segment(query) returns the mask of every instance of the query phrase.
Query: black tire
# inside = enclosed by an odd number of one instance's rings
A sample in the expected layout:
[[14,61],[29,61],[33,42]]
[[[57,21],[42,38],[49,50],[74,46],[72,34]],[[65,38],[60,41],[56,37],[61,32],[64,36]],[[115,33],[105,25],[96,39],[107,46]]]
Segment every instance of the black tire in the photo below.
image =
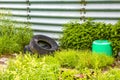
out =
[[32,40],[30,42],[29,47],[30,45],[30,50],[34,53],[42,54],[46,54],[51,53],[57,50],[58,48],[58,46],[56,42],[54,41],[56,40],[54,40],[49,37],[42,35],[37,35],[33,36]]
[[24,53],[28,52],[32,54],[32,50],[31,52],[29,45],[26,45],[24,48]]

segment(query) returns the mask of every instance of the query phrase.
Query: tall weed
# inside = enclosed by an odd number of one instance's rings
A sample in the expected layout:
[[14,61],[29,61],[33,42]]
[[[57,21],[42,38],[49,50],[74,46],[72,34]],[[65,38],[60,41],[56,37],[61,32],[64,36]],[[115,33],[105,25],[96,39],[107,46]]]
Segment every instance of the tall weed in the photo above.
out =
[[87,50],[86,51],[82,50],[84,51],[76,50],[78,51],[74,50],[62,50],[64,51],[56,52],[54,57],[58,60],[61,66],[61,67],[66,68],[75,68],[79,70],[80,71],[82,69],[87,68],[92,69],[96,69],[103,68],[112,64],[113,64],[114,60],[114,58],[108,56],[103,54],[99,55],[101,54],[95,54],[94,52],[94,55],[91,51]]
[[64,51],[59,51],[55,53],[55,57],[59,62],[62,67],[70,68],[74,68],[78,63],[79,58],[78,55],[78,51],[72,50],[62,50]]
[[114,58],[108,56],[103,54],[95,54],[94,52],[94,54],[90,52],[89,53],[87,52],[88,53],[85,52],[83,54],[82,52],[79,56],[79,60],[78,63],[79,63],[76,67],[76,69],[80,70],[80,71],[84,69],[84,68],[95,69],[101,69],[108,66],[112,65],[114,62]]
[[13,53],[21,51],[23,51],[24,46],[29,43],[30,40],[33,34],[32,30],[26,25],[17,25],[17,23],[13,22],[10,18],[6,18],[5,16],[1,14],[2,16],[1,18],[0,16],[1,21],[0,22],[0,53],[2,54],[9,53]]

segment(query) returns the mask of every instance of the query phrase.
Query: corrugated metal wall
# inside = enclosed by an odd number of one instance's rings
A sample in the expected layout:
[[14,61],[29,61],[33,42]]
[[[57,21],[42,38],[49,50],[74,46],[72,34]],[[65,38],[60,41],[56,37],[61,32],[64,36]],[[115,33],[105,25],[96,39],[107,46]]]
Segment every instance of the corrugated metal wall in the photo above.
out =
[[80,20],[80,16],[82,16],[82,14],[80,14],[80,7],[81,9],[80,1],[78,0],[30,0],[30,18],[31,16],[30,22],[32,23],[32,27],[34,31],[35,29],[35,34],[41,34],[48,35],[53,38],[56,39],[57,39],[61,36],[62,30],[62,25],[71,20]]
[[120,19],[120,0],[0,0],[0,8],[7,8],[11,10],[11,12],[13,15],[14,17],[12,18],[16,20],[19,22],[28,22],[28,20],[31,24],[31,28],[34,30],[34,34],[41,34],[46,35],[53,38],[57,40],[62,34],[62,28],[63,24],[64,24],[72,20],[74,21],[76,20],[81,21],[87,18],[92,18],[96,20],[94,21],[102,21],[107,22],[114,23],[118,20]]
[[87,17],[95,19],[95,21],[102,21],[108,23],[114,23],[118,20],[120,20],[120,0],[86,0],[86,2],[87,2],[85,7],[86,13],[84,16],[87,18]]
[[17,0],[19,1],[15,0],[0,0],[0,7],[1,9],[5,9],[9,10],[12,14],[14,16],[11,18],[20,22],[27,22],[27,2],[24,0]]

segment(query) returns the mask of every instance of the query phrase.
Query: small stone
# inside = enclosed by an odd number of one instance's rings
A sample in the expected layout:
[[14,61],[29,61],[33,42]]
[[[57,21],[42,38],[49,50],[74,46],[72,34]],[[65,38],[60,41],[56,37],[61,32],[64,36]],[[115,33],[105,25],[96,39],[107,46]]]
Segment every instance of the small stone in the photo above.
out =
[[78,78],[84,78],[84,75],[82,74],[76,74],[75,77]]

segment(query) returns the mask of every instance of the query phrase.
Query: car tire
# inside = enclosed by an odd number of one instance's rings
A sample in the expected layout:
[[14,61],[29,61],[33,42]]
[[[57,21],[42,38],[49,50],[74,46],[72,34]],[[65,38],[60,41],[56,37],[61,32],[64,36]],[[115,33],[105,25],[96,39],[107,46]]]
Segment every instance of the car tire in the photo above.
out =
[[44,54],[49,54],[57,50],[58,48],[58,46],[56,42],[54,42],[56,41],[51,38],[47,36],[41,35],[36,35],[34,36],[33,36],[32,40],[31,40],[29,45],[30,49],[33,53],[37,53],[41,55]]
[[28,52],[32,54],[32,52],[29,46],[30,45],[26,45],[24,48],[24,53]]

